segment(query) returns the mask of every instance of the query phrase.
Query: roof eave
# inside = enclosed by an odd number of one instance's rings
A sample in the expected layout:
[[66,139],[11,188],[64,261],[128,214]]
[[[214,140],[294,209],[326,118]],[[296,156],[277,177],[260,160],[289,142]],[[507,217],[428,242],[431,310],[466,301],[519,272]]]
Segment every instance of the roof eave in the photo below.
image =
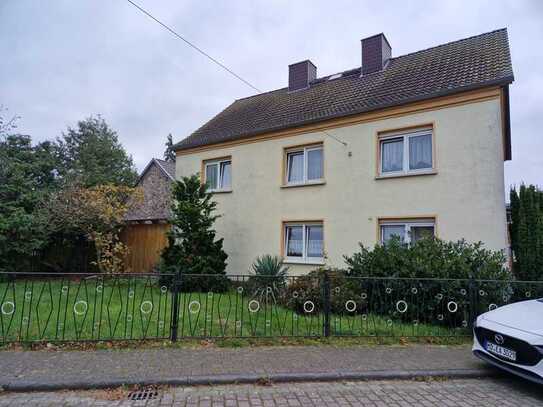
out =
[[164,168],[156,158],[152,158],[151,160],[146,166],[139,176],[134,186],[137,186],[143,178],[153,164],[154,163],[155,163],[164,175],[169,179],[175,182],[175,178],[170,175],[168,171]]
[[[228,141],[237,141],[251,138],[256,136],[274,131],[278,131],[326,121],[333,119],[350,116],[362,113],[372,112],[392,107],[396,107],[411,103],[447,96],[468,91],[480,89],[493,86],[502,86],[511,84],[514,80],[514,75],[509,75],[505,77],[475,84],[465,86],[452,89],[448,89],[430,94],[407,98],[401,101],[392,102],[378,105],[374,107],[361,109],[327,116],[322,118],[311,119],[299,122],[294,125],[290,124],[289,125],[277,126],[248,133],[243,134],[238,137],[229,139]],[[195,145],[182,146],[182,141],[173,147],[175,151],[180,151],[221,144],[225,141],[218,141],[214,143],[207,143]]]

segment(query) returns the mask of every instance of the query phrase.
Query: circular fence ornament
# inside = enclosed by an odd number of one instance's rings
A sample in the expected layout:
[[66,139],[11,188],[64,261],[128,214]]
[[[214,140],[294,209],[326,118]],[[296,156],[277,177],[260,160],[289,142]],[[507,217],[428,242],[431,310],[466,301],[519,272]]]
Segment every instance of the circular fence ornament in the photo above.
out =
[[447,305],[447,308],[450,313],[456,313],[458,309],[458,307],[457,303],[453,301],[449,301]]
[[132,315],[128,314],[126,319],[128,323],[132,322]]
[[479,290],[479,295],[481,296],[485,296],[486,294],[484,290]]
[[387,320],[387,325],[390,326],[392,325],[393,321],[390,319]]
[[199,313],[201,306],[199,301],[195,300],[194,300],[190,302],[188,308],[190,313],[194,314]]
[[463,320],[462,323],[462,327],[466,328],[468,325],[467,321],[465,320]]
[[416,287],[412,287],[411,290],[412,294],[416,294],[415,295],[418,293],[418,289]]
[[441,301],[443,297],[443,294],[442,293],[438,293],[435,298],[439,301]]
[[272,293],[272,287],[268,286],[266,289],[267,293],[270,294]]
[[101,285],[97,285],[96,290],[97,293],[101,293],[103,290],[103,286]]
[[61,289],[61,293],[64,294],[66,294],[68,292],[68,288],[67,286],[63,286]]
[[407,302],[403,300],[399,300],[396,304],[396,310],[400,313],[404,313],[407,311],[408,307],[408,306]]
[[256,300],[251,300],[248,305],[248,309],[250,312],[255,313],[259,311],[260,307],[260,305],[258,301]]
[[167,292],[167,287],[165,286],[161,286],[160,290],[163,294]]
[[11,315],[14,313],[15,307],[15,306],[14,302],[8,301],[7,301],[3,303],[0,310],[3,315]]
[[525,295],[527,298],[531,297],[531,292],[530,291],[526,291]]
[[439,314],[437,317],[437,318],[439,321],[443,321],[444,317],[443,314]]
[[349,300],[345,302],[345,307],[348,312],[352,312],[356,311],[357,307],[357,305],[355,301],[353,300]]
[[214,294],[212,293],[214,292],[208,292],[208,298],[212,298]]
[[73,308],[73,312],[77,315],[81,315],[85,314],[88,308],[88,306],[87,302],[83,300],[78,300],[80,301],[75,302]]
[[238,294],[242,294],[244,290],[242,286],[238,286],[240,287],[237,287],[237,290]]
[[313,302],[308,300],[309,301],[305,301],[303,305],[304,312],[308,313],[312,313],[314,311],[315,307],[314,303]]
[[293,298],[298,298],[299,294],[297,291],[294,291],[292,294]]
[[414,326],[418,326],[419,322],[419,321],[415,319],[414,321],[413,319],[413,324]]
[[391,288],[387,287],[385,291],[387,295],[388,294],[391,294],[392,290]]
[[132,290],[130,290],[128,294],[129,299],[130,298],[133,298],[134,296],[134,291]]
[[140,311],[144,314],[149,314],[153,309],[153,304],[151,301],[147,300],[145,301],[143,301],[140,306]]
[[362,314],[361,316],[362,320],[366,320],[367,319],[367,315],[366,314]]
[[498,308],[498,306],[496,304],[492,303],[490,305],[489,303],[488,310],[491,311]]
[[367,294],[366,293],[362,293],[361,296],[362,300],[368,299],[367,298]]
[[29,318],[25,316],[25,317],[22,318],[22,324],[24,325],[28,324],[29,320]]
[[31,300],[32,296],[32,292],[30,291],[26,291],[24,296],[26,301],[29,302]]
[[333,290],[337,293],[335,294],[339,294],[341,290],[340,287],[335,287],[335,290]]
[[461,289],[460,292],[461,295],[465,296],[467,293],[468,292],[464,289]]

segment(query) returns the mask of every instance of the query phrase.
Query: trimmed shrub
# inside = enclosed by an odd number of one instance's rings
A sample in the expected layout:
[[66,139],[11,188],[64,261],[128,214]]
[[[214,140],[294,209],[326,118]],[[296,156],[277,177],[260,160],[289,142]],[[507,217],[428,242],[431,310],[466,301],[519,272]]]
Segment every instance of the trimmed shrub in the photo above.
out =
[[324,308],[324,297],[323,288],[324,274],[327,273],[330,279],[330,290],[331,288],[330,304],[332,313],[339,313],[344,310],[345,302],[357,296],[356,284],[346,278],[345,272],[340,269],[322,267],[311,272],[306,275],[298,277],[287,286],[281,297],[281,303],[285,306],[301,314],[305,313],[304,306],[307,301],[311,301],[315,308],[315,312],[322,312]]
[[[504,267],[505,257],[503,253],[485,249],[482,243],[468,243],[464,240],[448,242],[432,238],[421,240],[410,246],[403,244],[397,239],[393,239],[385,245],[377,245],[371,250],[360,244],[360,252],[344,258],[348,266],[345,274],[349,277],[367,277],[358,280],[363,296],[367,298],[358,309],[362,312],[369,306],[371,312],[407,321],[425,322],[458,326],[465,325],[469,317],[470,302],[475,301],[479,312],[483,312],[494,304],[498,305],[508,301],[513,295],[513,287],[508,281],[512,279],[511,273]],[[471,283],[469,279],[490,280],[483,282]],[[393,278],[389,280],[371,279],[375,277]]]
[[511,272],[504,267],[506,260],[505,255],[501,252],[485,249],[482,243],[469,243],[464,240],[453,242],[445,241],[435,238],[420,240],[410,246],[401,243],[399,239],[392,239],[385,245],[376,244],[371,250],[360,244],[360,251],[350,256],[343,256],[348,267],[346,272],[349,277],[383,277],[416,278],[465,279],[473,278],[478,279],[507,280],[512,278]]

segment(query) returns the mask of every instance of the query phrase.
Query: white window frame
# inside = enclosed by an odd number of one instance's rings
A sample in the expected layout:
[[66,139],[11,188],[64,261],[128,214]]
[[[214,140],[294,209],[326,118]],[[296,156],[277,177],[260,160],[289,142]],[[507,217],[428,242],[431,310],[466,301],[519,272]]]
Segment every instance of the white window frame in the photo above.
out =
[[[215,188],[208,187],[208,192],[232,191],[232,162],[231,158],[226,158],[224,159],[206,161],[204,167],[204,178],[205,176],[204,182],[207,186],[207,169],[209,166],[216,165],[218,166],[217,181],[217,187]],[[225,188],[222,184],[222,178],[221,174],[222,164],[226,163],[230,163],[231,175],[230,186]]]
[[433,236],[436,237],[436,224],[435,220],[425,219],[420,221],[414,220],[404,220],[391,221],[383,220],[379,222],[380,240],[380,244],[385,244],[384,237],[384,232],[383,228],[386,226],[404,226],[404,234],[405,238],[404,243],[410,246],[411,242],[411,227],[433,227]]
[[[283,225],[283,230],[284,240],[283,245],[285,262],[288,263],[311,264],[324,264],[324,226],[323,222],[285,222]],[[322,228],[323,257],[307,257],[307,227],[312,226],[319,226]],[[288,237],[287,228],[290,227],[302,227],[302,256],[300,257],[287,256],[288,252]]]
[[[317,183],[322,183],[324,180],[324,146],[321,144],[317,145],[313,145],[305,147],[289,149],[285,150],[286,158],[286,168],[285,181],[287,185],[299,185]],[[322,150],[322,172],[323,176],[321,178],[308,180],[307,176],[308,172],[308,152],[317,150]],[[303,176],[301,181],[289,181],[290,177],[289,155],[299,153],[303,151]]]
[[[399,133],[389,134],[385,136],[379,137],[379,175],[383,177],[392,176],[426,173],[434,171],[434,145],[433,128],[426,128],[415,131],[406,133],[405,132]],[[409,138],[420,136],[426,136],[424,135],[430,136],[431,144],[430,146],[431,150],[431,166],[427,168],[417,169],[413,170],[409,169]],[[398,171],[393,171],[383,172],[383,157],[384,151],[383,146],[384,142],[395,139],[403,139],[403,155],[402,170]]]

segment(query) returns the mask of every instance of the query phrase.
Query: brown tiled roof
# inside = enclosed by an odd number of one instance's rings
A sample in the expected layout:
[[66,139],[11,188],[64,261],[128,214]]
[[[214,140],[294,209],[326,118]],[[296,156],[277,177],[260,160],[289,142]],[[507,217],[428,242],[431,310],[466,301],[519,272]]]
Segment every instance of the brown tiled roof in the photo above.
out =
[[177,150],[187,149],[246,138],[269,131],[278,130],[398,105],[492,85],[508,84],[514,81],[506,29],[501,29],[402,56],[391,58],[383,71],[361,76],[359,68],[343,72],[341,78],[329,80],[330,76],[316,79],[308,89],[292,92],[285,88],[237,100],[188,137],[175,145]]

